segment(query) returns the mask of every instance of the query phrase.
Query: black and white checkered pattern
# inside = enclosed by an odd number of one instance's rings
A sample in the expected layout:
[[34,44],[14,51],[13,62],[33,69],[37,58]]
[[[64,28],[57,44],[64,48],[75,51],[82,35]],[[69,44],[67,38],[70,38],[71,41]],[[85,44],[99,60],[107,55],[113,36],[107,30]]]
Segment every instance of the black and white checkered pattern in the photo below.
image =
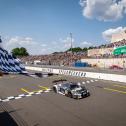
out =
[[13,56],[11,55],[13,54],[9,54],[7,51],[0,47],[0,71],[4,72],[5,73],[27,73],[24,66],[22,65],[19,59],[17,59]]
[[98,81],[97,79],[93,80],[92,78],[91,80],[83,81],[82,84],[87,84],[92,83]]
[[22,94],[15,96],[8,96],[10,97],[0,99],[0,102],[7,102],[13,100],[21,99],[22,98],[29,97],[34,95],[38,95],[44,93],[50,92],[51,90],[52,89],[48,89],[44,90],[40,90],[35,92],[30,92],[27,94]]

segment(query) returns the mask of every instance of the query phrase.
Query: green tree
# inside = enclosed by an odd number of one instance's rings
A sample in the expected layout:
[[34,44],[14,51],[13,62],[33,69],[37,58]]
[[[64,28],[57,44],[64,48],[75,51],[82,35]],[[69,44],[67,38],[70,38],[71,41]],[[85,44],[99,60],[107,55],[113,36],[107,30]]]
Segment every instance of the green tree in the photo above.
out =
[[93,49],[95,47],[91,46],[87,49]]
[[82,49],[84,50],[82,51],[87,52],[88,48],[87,49],[86,47]]
[[29,55],[27,51],[24,47],[20,47],[22,48],[16,48],[12,49],[12,54],[15,56],[28,56]]
[[71,50],[71,48],[66,51],[78,52],[83,51],[82,48],[78,47],[73,48]]

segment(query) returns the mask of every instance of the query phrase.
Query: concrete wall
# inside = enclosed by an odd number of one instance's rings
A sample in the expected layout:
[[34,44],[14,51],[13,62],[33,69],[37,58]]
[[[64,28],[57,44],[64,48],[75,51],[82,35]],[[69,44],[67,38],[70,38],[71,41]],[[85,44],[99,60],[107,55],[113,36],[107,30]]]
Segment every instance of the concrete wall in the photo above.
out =
[[41,72],[45,72],[57,74],[64,75],[73,76],[80,77],[84,77],[98,79],[109,80],[113,81],[117,81],[126,83],[126,75],[122,75],[112,74],[102,73],[88,72],[76,70],[72,70],[66,69],[68,70],[60,69],[48,68],[44,68],[36,67],[26,66],[25,68],[29,70],[33,70]]
[[82,62],[87,62],[92,65],[97,65],[97,67],[106,68],[108,68],[113,65],[117,65],[121,67],[126,68],[126,58],[114,58],[110,59],[81,59]]

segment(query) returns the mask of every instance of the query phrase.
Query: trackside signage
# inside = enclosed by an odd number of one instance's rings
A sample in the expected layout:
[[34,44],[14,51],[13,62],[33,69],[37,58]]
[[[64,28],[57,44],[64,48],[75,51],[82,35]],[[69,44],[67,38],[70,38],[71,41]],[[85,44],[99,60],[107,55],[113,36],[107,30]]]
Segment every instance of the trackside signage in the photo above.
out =
[[81,71],[73,70],[69,70],[69,67],[68,70],[60,69],[48,68],[44,68],[36,67],[26,66],[25,68],[28,70],[32,70],[41,72],[54,73],[54,74],[67,75],[79,77],[85,77],[98,79],[109,80],[114,81],[125,82],[126,84],[126,75],[119,75],[115,74],[101,73],[89,72]]
[[59,69],[59,74],[67,75],[74,76],[78,76],[85,77],[86,76],[86,72],[78,71],[71,70],[67,70]]

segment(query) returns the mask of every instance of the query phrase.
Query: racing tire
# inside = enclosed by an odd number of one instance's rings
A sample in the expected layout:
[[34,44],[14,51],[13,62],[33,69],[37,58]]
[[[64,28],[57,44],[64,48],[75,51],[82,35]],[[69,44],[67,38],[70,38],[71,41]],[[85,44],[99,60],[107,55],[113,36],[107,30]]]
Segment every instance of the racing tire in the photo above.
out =
[[68,97],[73,98],[73,96],[71,92],[68,92]]
[[53,87],[53,90],[56,94],[57,92],[57,91],[56,87]]
[[90,93],[87,93],[87,97],[90,96]]
[[72,98],[76,100],[80,99],[77,97],[79,96],[73,96]]

